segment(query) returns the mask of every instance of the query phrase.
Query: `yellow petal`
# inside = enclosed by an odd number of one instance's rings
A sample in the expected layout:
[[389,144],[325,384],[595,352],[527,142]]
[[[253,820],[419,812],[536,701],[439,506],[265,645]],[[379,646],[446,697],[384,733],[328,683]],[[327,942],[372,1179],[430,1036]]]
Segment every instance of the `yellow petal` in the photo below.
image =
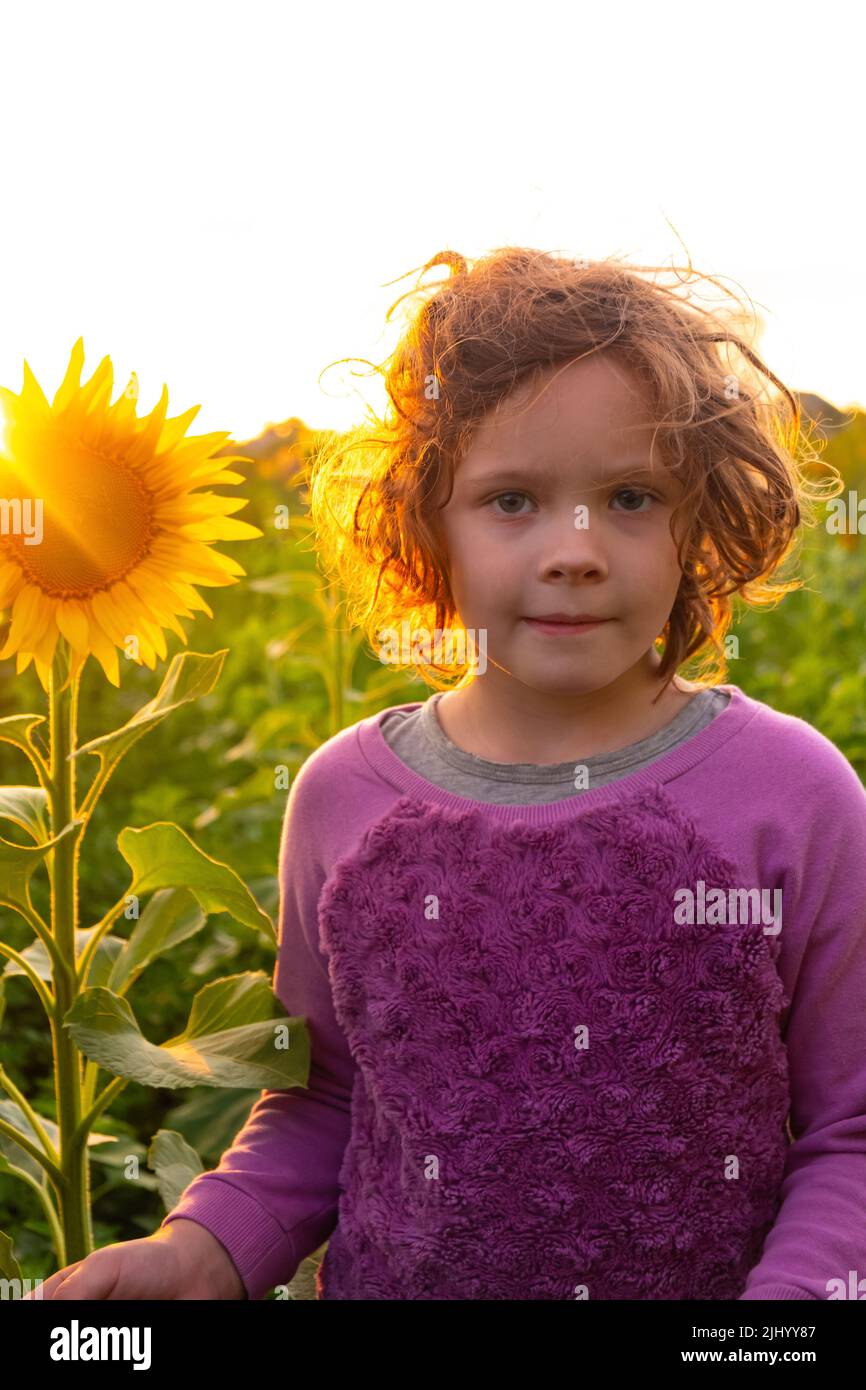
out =
[[225,469],[211,475],[207,478],[207,482],[214,484],[238,484],[246,481],[246,476],[231,470]]
[[58,628],[74,650],[84,652],[87,648],[87,642],[89,630],[87,621],[80,604],[68,601],[59,601],[56,606],[55,615]]
[[176,633],[185,644],[187,643],[187,635],[185,631],[175,615],[171,614],[165,620],[166,626]]
[[100,591],[91,597],[90,604],[94,617],[94,622],[113,643],[123,645],[127,630],[127,625],[119,619],[115,606],[106,591]]
[[52,623],[34,649],[37,662],[42,661],[50,670],[57,641],[60,635],[57,627]]
[[83,385],[76,401],[76,407],[84,412],[96,411],[100,409],[110,398],[113,387],[113,369],[110,357],[105,355],[89,381]]
[[54,397],[53,408],[56,413],[62,411],[71,401],[80,388],[81,373],[84,361],[84,351],[83,340],[81,336],[73,346],[68,366],[62,383]]
[[236,496],[228,497],[215,494],[191,495],[187,494],[157,507],[156,520],[158,524],[168,526],[181,525],[219,515],[229,515],[242,509],[249,504],[250,499]]
[[126,461],[133,466],[138,466],[153,455],[157,446],[162,429],[168,403],[168,390],[164,383],[159,401],[147,419],[143,429],[138,437],[126,453]]
[[140,624],[134,635],[136,639],[141,662],[146,665],[149,669],[153,670],[156,663],[157,655],[151,640],[145,631],[143,623]]
[[37,658],[33,661],[38,677],[46,695],[50,694],[50,668]]
[[123,633],[136,630],[141,604],[134,592],[129,585],[128,578],[113,586],[106,594],[107,603],[114,617],[119,631]]
[[172,581],[172,586],[180,598],[184,600],[190,609],[204,612],[208,617],[213,618],[213,611],[206,601],[197,592],[193,587],[182,580],[178,579]]
[[249,539],[261,537],[265,534],[261,529],[247,522],[231,518],[213,518],[215,519],[181,525],[176,528],[179,535],[202,541],[210,541],[234,539]]
[[17,595],[24,586],[25,580],[22,572],[17,565],[0,561],[0,611],[11,607]]
[[160,627],[141,616],[139,620],[140,626],[150,644],[162,660],[166,659],[167,651],[164,635]]
[[51,609],[41,590],[32,585],[26,585],[20,592],[16,600],[12,615],[12,620],[6,643],[0,654],[0,661],[25,645],[31,650],[44,632],[50,619]]
[[90,626],[90,645],[108,680],[116,687],[120,686],[117,650],[105,635],[98,623],[94,621]]
[[142,606],[151,608],[156,616],[159,611],[163,612],[171,606],[172,597],[153,574],[143,568],[136,571],[132,571],[126,576],[125,583],[139,599],[139,608]]
[[166,419],[159,440],[159,449],[161,453],[171,448],[183,437],[187,429],[201,409],[201,405],[195,405],[179,416]]
[[21,396],[28,398],[28,405],[32,408],[35,404],[43,414],[47,414],[50,410],[50,406],[26,359],[23,364],[24,380]]

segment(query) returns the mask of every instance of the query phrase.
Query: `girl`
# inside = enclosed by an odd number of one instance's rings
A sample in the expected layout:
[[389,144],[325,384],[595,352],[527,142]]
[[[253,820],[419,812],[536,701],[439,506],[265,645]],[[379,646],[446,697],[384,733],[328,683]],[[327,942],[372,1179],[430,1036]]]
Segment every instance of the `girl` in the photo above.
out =
[[[67,1276],[64,1297],[105,1297],[92,1264],[146,1298],[145,1257],[162,1270],[162,1296],[261,1297],[328,1240],[317,1288],[321,1299],[803,1299],[847,1296],[851,1271],[866,1271],[866,791],[841,751],[809,725],[720,682],[732,597],[769,604],[795,585],[767,583],[790,549],[810,497],[799,462],[797,402],[726,323],[633,269],[508,247],[471,265],[449,252],[432,259],[453,269],[412,316],[387,372],[391,409],[381,429],[331,441],[311,469],[311,511],[323,560],[349,593],[351,616],[384,652],[383,632],[407,639],[386,660],[421,673],[436,692],[361,720],[324,743],[305,763],[289,794],[280,854],[281,916],[275,991],[289,1013],[307,1018],[313,1051],[308,1089],[264,1092],[218,1169],[195,1178],[153,1238],[98,1252]],[[781,388],[785,401],[761,402],[759,372]],[[696,682],[677,675],[687,659],[706,657]],[[720,343],[739,349],[736,369],[721,359]]]

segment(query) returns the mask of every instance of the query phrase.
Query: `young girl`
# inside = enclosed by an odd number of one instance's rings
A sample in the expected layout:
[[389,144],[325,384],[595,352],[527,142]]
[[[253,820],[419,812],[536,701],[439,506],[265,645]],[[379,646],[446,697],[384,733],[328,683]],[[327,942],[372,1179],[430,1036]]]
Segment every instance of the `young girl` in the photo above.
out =
[[[850,1279],[866,1276],[866,795],[846,757],[813,727],[720,682],[732,594],[757,605],[789,590],[766,583],[792,546],[808,497],[799,469],[796,401],[761,403],[748,365],[780,384],[728,325],[632,269],[508,247],[472,265],[445,252],[454,273],[415,312],[390,365],[386,427],[334,441],[313,463],[310,506],[322,554],[376,647],[396,631],[409,639],[386,658],[424,675],[436,693],[362,719],[326,742],[303,766],[288,797],[280,856],[281,912],[275,991],[289,1013],[306,1017],[313,1047],[308,1089],[265,1092],[218,1168],[195,1179],[147,1245],[190,1250],[212,1296],[260,1298],[328,1239],[317,1288],[321,1299],[801,1299],[851,1296]],[[677,668],[713,648],[698,682],[681,680]],[[719,355],[724,341],[743,355],[735,371]]]

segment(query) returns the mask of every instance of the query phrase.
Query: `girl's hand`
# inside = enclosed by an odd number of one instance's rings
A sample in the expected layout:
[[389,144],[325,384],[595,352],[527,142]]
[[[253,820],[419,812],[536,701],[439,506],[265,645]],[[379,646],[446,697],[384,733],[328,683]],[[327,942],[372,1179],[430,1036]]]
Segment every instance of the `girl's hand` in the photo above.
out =
[[180,1300],[245,1299],[247,1294],[239,1273],[224,1247],[206,1228],[189,1219],[178,1219],[147,1237],[116,1243],[92,1252],[89,1256],[58,1271],[43,1283],[38,1290],[25,1295],[26,1299],[77,1300]]

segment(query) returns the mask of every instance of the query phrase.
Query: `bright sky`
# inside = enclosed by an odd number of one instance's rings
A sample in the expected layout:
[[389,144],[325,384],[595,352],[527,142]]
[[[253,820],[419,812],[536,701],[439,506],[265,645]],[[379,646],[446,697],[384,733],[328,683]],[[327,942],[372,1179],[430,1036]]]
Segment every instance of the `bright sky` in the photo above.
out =
[[0,383],[18,392],[25,357],[51,399],[77,336],[84,336],[86,379],[107,353],[115,365],[115,396],[137,371],[140,413],[149,412],[167,383],[170,415],[202,403],[191,431],[227,430],[240,441],[293,414],[315,427],[344,428],[384,399],[376,377],[351,377],[351,364],[322,370],[339,357],[383,358],[395,341],[384,312],[414,277],[386,286],[446,246],[472,257],[504,244],[525,244],[578,256],[624,255],[632,262],[684,263],[680,235],[696,265],[750,296],[766,327],[758,343],[773,371],[795,389],[816,391],[840,407],[866,403],[866,267],[862,253],[862,41],[847,3],[624,3],[613,7],[442,0],[431,6],[401,0],[315,4],[154,0],[147,4],[31,1],[3,8],[0,101],[4,175],[0,219]]

